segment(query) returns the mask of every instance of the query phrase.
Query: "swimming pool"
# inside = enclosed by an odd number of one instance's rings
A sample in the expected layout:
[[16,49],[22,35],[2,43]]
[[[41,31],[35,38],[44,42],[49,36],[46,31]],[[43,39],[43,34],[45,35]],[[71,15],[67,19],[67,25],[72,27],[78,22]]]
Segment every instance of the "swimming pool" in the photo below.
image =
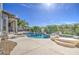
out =
[[50,36],[46,34],[41,33],[37,33],[29,32],[25,34],[29,37],[36,38],[49,38]]

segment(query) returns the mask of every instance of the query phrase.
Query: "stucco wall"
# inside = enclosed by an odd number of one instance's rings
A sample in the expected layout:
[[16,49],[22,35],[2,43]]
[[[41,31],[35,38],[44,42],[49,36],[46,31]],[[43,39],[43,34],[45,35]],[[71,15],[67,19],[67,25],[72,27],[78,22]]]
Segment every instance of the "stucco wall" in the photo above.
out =
[[[0,37],[1,35],[1,19],[0,20]],[[0,17],[1,18],[1,15]]]
[[0,35],[1,37],[2,25],[2,11],[1,13],[2,8],[2,4],[0,2]]

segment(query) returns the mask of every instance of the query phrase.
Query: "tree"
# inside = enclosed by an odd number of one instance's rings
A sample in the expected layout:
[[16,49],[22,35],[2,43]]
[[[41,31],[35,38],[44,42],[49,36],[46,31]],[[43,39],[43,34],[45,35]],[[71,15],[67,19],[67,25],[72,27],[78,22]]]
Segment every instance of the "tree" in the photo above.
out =
[[19,19],[17,22],[18,27],[19,27],[24,30],[25,29],[28,27],[28,23],[26,21],[22,20]]
[[73,27],[75,34],[75,35],[79,35],[79,24],[74,24],[74,29]]
[[58,29],[57,25],[48,25],[47,28],[49,34],[54,33],[52,32],[57,32],[58,30]]
[[33,26],[32,28],[31,26],[31,31],[34,32],[41,32],[41,28],[38,26]]

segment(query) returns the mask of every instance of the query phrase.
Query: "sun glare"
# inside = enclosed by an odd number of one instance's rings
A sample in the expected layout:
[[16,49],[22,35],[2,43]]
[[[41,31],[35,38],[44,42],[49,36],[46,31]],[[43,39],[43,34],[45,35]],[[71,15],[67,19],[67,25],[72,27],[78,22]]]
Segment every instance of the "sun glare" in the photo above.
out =
[[54,9],[56,5],[55,3],[43,3],[42,6],[47,10]]
[[51,6],[51,3],[45,3],[46,6],[49,7]]

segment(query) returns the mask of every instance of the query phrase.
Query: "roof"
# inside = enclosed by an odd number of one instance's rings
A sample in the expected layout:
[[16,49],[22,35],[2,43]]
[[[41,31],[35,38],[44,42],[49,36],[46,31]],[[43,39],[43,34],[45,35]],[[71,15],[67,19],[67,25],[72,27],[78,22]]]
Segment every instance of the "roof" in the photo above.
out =
[[20,19],[18,18],[14,15],[10,13],[3,10],[2,9],[2,14],[7,14],[9,18],[11,18]]
[[14,18],[16,17],[12,14],[5,11],[2,11],[2,14],[7,14],[9,17]]

